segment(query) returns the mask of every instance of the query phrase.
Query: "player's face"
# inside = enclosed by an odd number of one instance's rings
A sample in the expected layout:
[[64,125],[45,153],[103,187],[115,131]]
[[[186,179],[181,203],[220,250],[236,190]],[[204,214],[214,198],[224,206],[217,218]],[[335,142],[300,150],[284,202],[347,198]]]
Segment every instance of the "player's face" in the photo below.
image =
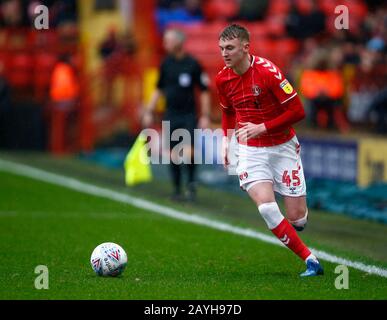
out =
[[233,68],[240,64],[243,59],[248,55],[249,49],[249,43],[245,42],[241,42],[240,39],[235,38],[230,40],[226,39],[219,39],[219,45],[221,52],[222,56],[227,67]]

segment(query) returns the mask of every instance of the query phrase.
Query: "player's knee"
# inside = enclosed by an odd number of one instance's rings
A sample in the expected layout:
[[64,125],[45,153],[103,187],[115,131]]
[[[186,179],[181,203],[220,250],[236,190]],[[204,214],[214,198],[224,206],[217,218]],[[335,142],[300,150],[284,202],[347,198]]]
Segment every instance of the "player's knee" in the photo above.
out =
[[288,208],[286,211],[287,216],[290,221],[293,221],[301,219],[307,216],[307,210],[304,206],[300,206],[298,207]]
[[258,206],[258,209],[260,213],[270,230],[274,229],[275,228],[281,223],[284,218],[276,202],[268,202],[262,204]]
[[308,216],[308,212],[307,208],[305,212],[305,210],[298,210],[298,212],[294,212],[294,214],[293,216],[297,217],[296,219],[288,221],[298,230],[301,231],[304,229],[307,222]]

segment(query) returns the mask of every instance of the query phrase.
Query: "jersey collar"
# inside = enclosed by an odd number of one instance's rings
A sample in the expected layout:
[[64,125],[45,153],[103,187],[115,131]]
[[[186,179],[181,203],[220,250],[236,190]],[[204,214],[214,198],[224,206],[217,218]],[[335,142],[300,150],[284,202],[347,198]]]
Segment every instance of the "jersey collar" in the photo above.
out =
[[234,74],[240,77],[241,77],[248,73],[253,66],[255,61],[255,57],[254,55],[250,55],[251,59],[251,62],[249,68],[241,75],[240,75],[236,73],[235,72],[232,68],[229,68]]
[[255,60],[255,56],[254,55],[250,55],[251,57],[251,62],[250,66],[251,68],[254,64]]

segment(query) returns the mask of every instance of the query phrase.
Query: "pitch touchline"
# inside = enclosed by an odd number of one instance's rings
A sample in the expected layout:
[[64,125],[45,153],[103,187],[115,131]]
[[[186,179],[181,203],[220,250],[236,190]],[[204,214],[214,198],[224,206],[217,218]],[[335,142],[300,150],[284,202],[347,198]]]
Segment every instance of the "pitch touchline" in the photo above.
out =
[[[80,192],[124,203],[179,220],[209,227],[215,229],[256,239],[279,246],[285,246],[276,238],[254,230],[234,226],[220,221],[209,219],[197,214],[191,214],[178,211],[169,207],[157,204],[150,201],[136,198],[129,195],[86,183],[73,178],[51,173],[29,166],[0,159],[0,170],[31,178],[71,189]],[[361,262],[353,261],[333,255],[324,251],[310,248],[320,259],[333,263],[345,265],[365,272],[387,278],[387,270],[373,265],[367,265]]]

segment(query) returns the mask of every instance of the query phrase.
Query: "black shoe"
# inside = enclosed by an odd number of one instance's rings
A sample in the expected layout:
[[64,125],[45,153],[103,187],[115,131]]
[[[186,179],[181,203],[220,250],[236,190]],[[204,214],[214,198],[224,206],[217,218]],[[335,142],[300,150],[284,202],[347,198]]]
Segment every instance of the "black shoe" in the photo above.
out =
[[197,194],[195,185],[193,183],[188,186],[186,194],[186,200],[190,202],[195,202],[197,198],[196,194]]
[[296,231],[301,232],[305,229],[306,225],[306,223],[304,226],[300,226],[292,225]]

